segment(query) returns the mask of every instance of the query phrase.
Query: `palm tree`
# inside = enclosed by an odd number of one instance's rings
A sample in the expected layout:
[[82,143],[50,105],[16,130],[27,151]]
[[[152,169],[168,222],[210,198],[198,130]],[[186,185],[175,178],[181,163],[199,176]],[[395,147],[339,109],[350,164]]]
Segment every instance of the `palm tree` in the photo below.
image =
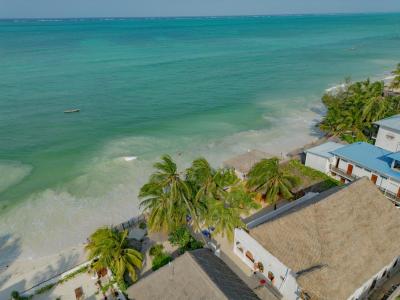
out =
[[212,198],[216,200],[221,200],[225,198],[227,193],[227,188],[235,184],[239,181],[233,170],[227,169],[220,169],[216,170],[211,167],[208,161],[204,158],[200,158],[193,161],[191,167],[186,170],[186,178],[192,187],[195,194],[195,198],[196,202],[200,202],[206,198]]
[[154,164],[156,172],[151,175],[149,182],[142,187],[138,196],[144,199],[141,203],[150,214],[150,219],[149,226],[150,230],[156,231],[162,229],[170,232],[186,224],[186,217],[189,213],[194,221],[198,230],[201,230],[200,225],[196,211],[193,206],[192,192],[190,186],[181,176],[178,172],[176,164],[169,155],[163,155],[160,162]]
[[246,191],[243,185],[235,185],[229,189],[229,191],[224,199],[217,201],[210,199],[207,203],[208,213],[205,217],[205,222],[208,226],[212,226],[215,228],[214,233],[221,233],[223,237],[226,235],[230,241],[233,241],[234,228],[244,228],[245,226],[241,217],[244,215],[248,215],[251,209],[256,209],[261,206],[253,200],[253,194]]
[[397,66],[396,70],[391,73],[394,75],[395,75],[395,77],[392,82],[391,85],[392,88],[400,88],[400,62]]
[[185,224],[188,208],[186,205],[186,201],[190,194],[189,186],[180,178],[180,174],[178,173],[176,164],[169,155],[163,155],[160,162],[155,163],[154,167],[157,171],[151,175],[148,183],[147,183],[140,189],[139,198],[145,199],[139,204],[149,212],[149,229],[153,231],[163,230],[169,232]]
[[139,196],[140,197],[145,199],[139,204],[144,210],[148,212],[147,223],[150,230],[157,231],[170,232],[182,225],[186,223],[186,209],[181,202],[173,201],[169,193],[164,192],[162,188],[156,184],[151,182],[144,185],[141,189]]
[[274,205],[274,209],[276,209],[276,203],[280,198],[291,199],[293,196],[290,190],[299,183],[299,178],[291,175],[282,170],[278,158],[272,158],[270,159],[264,159],[253,166],[248,175],[247,187],[254,192],[261,192],[269,203]]
[[136,271],[142,268],[142,264],[143,258],[141,253],[136,250],[129,247],[127,237],[128,231],[121,232],[111,228],[105,227],[97,230],[90,236],[89,241],[85,248],[88,253],[88,258],[91,259],[97,258],[98,260],[94,263],[94,267],[97,271],[103,268],[109,268],[116,277],[117,281],[122,282],[125,274],[128,273],[133,282],[137,280],[137,273]]
[[208,213],[205,220],[206,225],[215,227],[214,233],[217,234],[221,233],[223,237],[226,235],[231,242],[233,239],[234,228],[241,228],[246,227],[240,217],[240,210],[238,207],[232,206],[227,202],[223,201],[215,201],[209,200],[207,205],[208,209]]

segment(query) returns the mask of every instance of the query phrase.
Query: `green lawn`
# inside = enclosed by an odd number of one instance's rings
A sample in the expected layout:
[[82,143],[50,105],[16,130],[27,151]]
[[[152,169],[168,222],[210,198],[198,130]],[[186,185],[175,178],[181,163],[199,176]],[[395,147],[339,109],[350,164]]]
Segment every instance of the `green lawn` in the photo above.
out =
[[340,182],[321,172],[308,167],[304,165],[298,160],[291,160],[291,161],[283,163],[283,166],[286,171],[300,178],[301,182],[299,186],[295,189],[296,191],[317,192],[322,192],[336,186],[342,185]]

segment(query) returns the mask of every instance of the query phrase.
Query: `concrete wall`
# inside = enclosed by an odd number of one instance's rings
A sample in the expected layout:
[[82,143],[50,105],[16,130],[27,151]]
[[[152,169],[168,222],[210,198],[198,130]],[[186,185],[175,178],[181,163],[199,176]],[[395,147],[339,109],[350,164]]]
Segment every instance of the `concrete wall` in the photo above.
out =
[[377,136],[375,143],[376,146],[380,147],[389,151],[394,152],[400,151],[400,133],[392,130],[387,129],[383,127],[380,127]]
[[[376,274],[369,279],[348,298],[350,300],[359,300],[368,299],[368,297],[374,290],[378,288],[386,282],[390,276],[396,273],[400,268],[400,264],[399,257],[395,257],[392,262],[383,268]],[[374,280],[376,280],[375,287],[371,288]]]
[[307,153],[306,156],[305,165],[309,167],[317,170],[326,174],[329,174],[329,170],[330,160],[327,158],[322,157],[314,154],[312,153]]
[[268,279],[268,272],[272,272],[275,278],[271,284],[283,295],[283,299],[291,300],[300,299],[300,289],[295,278],[293,271],[287,267],[269,252],[246,232],[241,229],[235,229],[234,247],[233,251],[250,269],[254,271],[254,263],[246,257],[246,252],[250,251],[256,263],[261,262],[264,267],[263,275]]

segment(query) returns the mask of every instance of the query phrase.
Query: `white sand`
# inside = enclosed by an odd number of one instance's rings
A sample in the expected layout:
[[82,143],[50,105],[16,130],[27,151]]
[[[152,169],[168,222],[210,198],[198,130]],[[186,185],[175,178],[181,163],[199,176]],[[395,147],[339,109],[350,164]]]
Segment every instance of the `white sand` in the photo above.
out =
[[10,264],[9,267],[0,271],[0,299],[8,299],[12,291],[16,290],[20,292],[24,291],[44,281],[60,274],[82,263],[87,259],[83,249],[83,244],[63,251],[58,254],[34,260],[17,260]]

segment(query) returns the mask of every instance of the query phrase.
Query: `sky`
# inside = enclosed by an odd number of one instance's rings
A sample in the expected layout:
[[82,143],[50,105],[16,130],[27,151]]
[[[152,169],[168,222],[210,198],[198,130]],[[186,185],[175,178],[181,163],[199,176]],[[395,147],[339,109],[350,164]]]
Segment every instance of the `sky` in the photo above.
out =
[[137,17],[160,16],[199,16],[242,15],[297,14],[310,13],[355,13],[378,12],[400,12],[400,0],[0,0],[0,18],[56,18],[79,17]]

